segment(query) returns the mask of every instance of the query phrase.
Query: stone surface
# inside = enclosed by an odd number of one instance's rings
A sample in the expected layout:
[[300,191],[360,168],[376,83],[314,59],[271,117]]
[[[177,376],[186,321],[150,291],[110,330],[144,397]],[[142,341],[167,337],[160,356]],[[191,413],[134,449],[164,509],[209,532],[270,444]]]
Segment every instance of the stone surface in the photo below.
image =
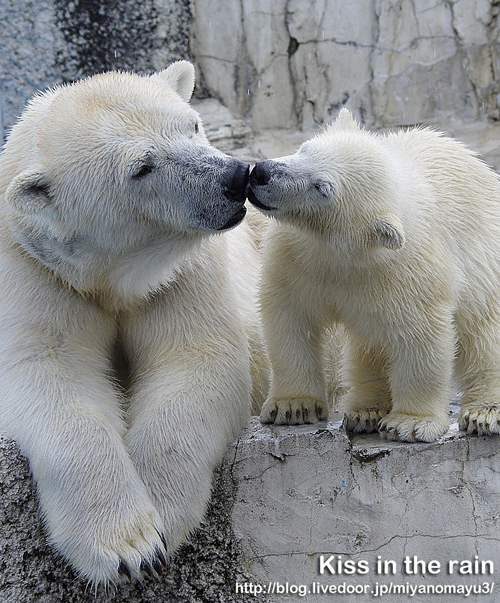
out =
[[341,106],[349,106],[365,124],[379,127],[405,124],[500,119],[498,74],[500,70],[498,2],[459,0],[436,3],[430,0],[316,0],[312,4],[303,0],[256,0],[222,3],[215,0],[127,0],[104,3],[94,0],[6,0],[0,4],[3,51],[0,56],[0,105],[3,131],[11,125],[28,98],[39,89],[104,70],[122,68],[141,72],[159,69],[177,58],[194,59],[198,73],[197,95],[217,98],[235,114],[247,120],[255,131],[270,128],[309,129],[333,116]]
[[97,0],[3,0],[0,4],[1,39],[0,72],[0,139],[1,141],[28,99],[39,90],[106,70],[123,69],[145,72],[162,69],[174,60],[190,58],[190,37],[191,9],[189,0],[144,0],[138,3],[133,0],[112,1],[104,3]]
[[255,130],[280,127],[308,129],[335,114],[340,107],[347,106],[366,124],[379,126],[440,122],[454,120],[499,119],[499,43],[498,3],[487,0],[439,2],[428,0],[362,0],[355,2],[340,0],[319,0],[312,3],[296,0],[233,2],[230,9],[215,0],[193,0],[193,51],[209,93],[218,98],[236,114],[248,118]]
[[[469,437],[459,432],[455,421],[446,436],[434,444],[385,443],[375,434],[348,438],[340,422],[313,426],[277,427],[262,426],[255,418],[233,448],[232,475],[236,487],[232,515],[233,530],[241,540],[245,568],[253,578],[252,584],[261,586],[265,594],[271,592],[270,600],[281,603],[296,601],[302,588],[309,603],[325,602],[325,592],[317,589],[343,585],[367,589],[365,595],[353,600],[367,601],[377,593],[377,584],[402,588],[454,585],[498,584],[490,595],[469,595],[468,600],[492,603],[499,600],[500,547],[498,502],[500,491],[499,438]],[[454,573],[449,572],[449,561],[476,561],[491,561],[494,567],[493,574],[458,575],[459,562],[453,566]],[[407,555],[410,559],[409,571],[422,568],[414,560],[440,562],[439,573],[411,575],[402,571]],[[456,594],[419,594],[415,601],[453,603],[462,599]],[[337,574],[320,573],[322,554]],[[353,574],[345,563],[352,559],[359,571]],[[407,600],[401,596],[393,601]]]

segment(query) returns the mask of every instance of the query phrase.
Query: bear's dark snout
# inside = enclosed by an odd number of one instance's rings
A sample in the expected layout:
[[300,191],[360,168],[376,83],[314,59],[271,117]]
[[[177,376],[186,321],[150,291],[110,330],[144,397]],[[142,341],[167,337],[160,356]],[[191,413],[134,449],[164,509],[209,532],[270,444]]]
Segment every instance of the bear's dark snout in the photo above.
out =
[[245,190],[249,180],[249,164],[235,159],[234,158],[225,172],[225,180],[228,184],[224,192],[225,197],[232,201],[243,203],[246,197]]
[[270,160],[265,160],[267,161],[258,162],[253,169],[250,175],[251,184],[260,185],[264,185],[268,183],[271,177]]

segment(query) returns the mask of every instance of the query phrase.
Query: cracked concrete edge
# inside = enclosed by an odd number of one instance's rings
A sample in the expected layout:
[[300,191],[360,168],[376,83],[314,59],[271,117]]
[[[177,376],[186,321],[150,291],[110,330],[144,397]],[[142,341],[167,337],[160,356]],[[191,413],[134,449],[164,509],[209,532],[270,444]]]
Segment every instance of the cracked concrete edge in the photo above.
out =
[[[475,437],[459,432],[455,419],[444,438],[433,444],[411,444],[384,442],[376,434],[347,437],[340,423],[317,426],[280,428],[261,426],[256,419],[250,422],[232,454],[232,472],[234,481],[239,484],[231,516],[234,531],[241,540],[246,569],[258,584],[310,584],[319,580],[324,586],[346,581],[350,584],[398,583],[423,584],[497,582],[494,602],[500,594],[498,582],[494,575],[450,575],[445,569],[450,560],[474,561],[476,554],[480,561],[492,560],[498,578],[500,552],[498,500],[500,494],[499,437]],[[318,567],[320,554],[357,562],[363,560],[370,566],[370,575],[319,575]],[[436,576],[410,576],[401,571],[406,555],[426,561],[438,560],[443,570]],[[397,567],[396,575],[379,575],[375,570],[378,559],[394,561]],[[271,601],[282,603],[296,599],[282,595],[271,597]],[[309,595],[307,600],[313,603],[322,601],[322,595]],[[456,603],[456,594],[438,600]],[[431,596],[418,601],[434,601]],[[489,600],[479,595],[478,602]]]

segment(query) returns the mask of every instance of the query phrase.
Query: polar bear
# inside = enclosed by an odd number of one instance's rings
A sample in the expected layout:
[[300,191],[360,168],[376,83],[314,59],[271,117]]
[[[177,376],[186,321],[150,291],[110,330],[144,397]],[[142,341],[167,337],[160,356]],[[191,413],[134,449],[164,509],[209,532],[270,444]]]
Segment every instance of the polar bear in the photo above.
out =
[[257,163],[251,173],[247,194],[255,206],[274,219],[265,244],[261,300],[264,328],[272,370],[270,394],[260,414],[263,422],[286,423],[311,422],[328,417],[321,347],[325,326],[343,324],[348,334],[347,380],[350,388],[342,403],[348,430],[360,433],[378,430],[385,439],[434,442],[448,430],[448,407],[454,370],[463,395],[459,423],[469,433],[500,434],[500,186],[498,176],[461,143],[429,129],[412,129],[380,136],[360,128],[345,108],[331,126],[303,144],[295,154]]
[[13,128],[0,159],[0,311],[2,330],[0,341],[0,430],[16,441],[30,461],[50,542],[70,561],[82,577],[97,584],[161,573],[167,558],[201,521],[211,490],[212,469],[221,459],[227,443],[237,436],[250,413],[252,375],[257,406],[265,384],[265,367],[255,302],[258,264],[257,247],[245,223],[233,230],[243,219],[249,166],[216,150],[208,143],[198,113],[188,104],[194,85],[194,68],[183,60],[149,77],[111,71],[35,96]]

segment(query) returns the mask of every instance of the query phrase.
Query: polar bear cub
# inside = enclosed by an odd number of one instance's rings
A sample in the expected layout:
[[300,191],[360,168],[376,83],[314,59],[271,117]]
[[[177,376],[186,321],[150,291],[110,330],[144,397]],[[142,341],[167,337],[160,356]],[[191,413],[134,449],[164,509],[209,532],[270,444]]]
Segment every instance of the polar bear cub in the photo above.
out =
[[[252,375],[256,404],[266,381],[255,300],[258,263],[257,250],[246,224],[227,232],[243,220],[248,165],[216,150],[208,143],[198,114],[188,104],[194,85],[194,68],[183,60],[150,77],[111,72],[51,90],[33,99],[11,132],[0,160],[0,313],[2,324],[0,343],[0,429],[16,441],[29,458],[50,540],[86,580],[105,583],[160,573],[167,557],[202,520],[211,489],[212,470],[250,413]],[[123,388],[117,386],[116,369],[127,372]]]
[[328,416],[321,345],[325,327],[342,322],[348,334],[347,378],[350,389],[342,403],[348,430],[359,432],[379,431],[385,439],[433,441],[447,432],[453,370],[463,392],[459,422],[461,429],[482,434],[500,433],[500,185],[498,176],[461,143],[428,129],[412,129],[382,136],[360,129],[345,108],[330,127],[302,145],[296,154],[258,163],[251,173],[248,197],[260,210],[276,219],[269,231],[265,251],[261,302],[265,334],[272,368],[271,391],[260,416],[264,422],[287,423],[311,422]]

